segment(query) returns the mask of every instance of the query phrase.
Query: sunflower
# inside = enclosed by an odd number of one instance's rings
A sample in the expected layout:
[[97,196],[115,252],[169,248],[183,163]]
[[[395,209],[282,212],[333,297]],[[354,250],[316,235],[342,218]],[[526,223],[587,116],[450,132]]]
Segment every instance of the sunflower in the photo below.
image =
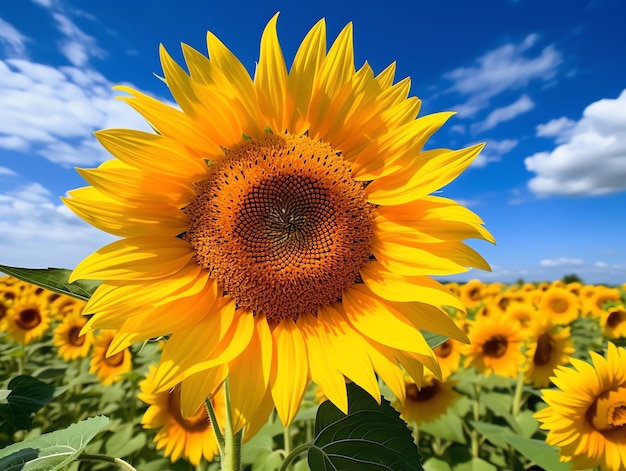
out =
[[626,350],[609,342],[606,358],[591,351],[592,364],[574,358],[570,360],[573,368],[562,366],[556,369],[552,380],[559,389],[542,389],[543,399],[549,406],[534,414],[541,423],[540,427],[548,432],[546,440],[548,444],[558,446],[562,461],[571,461],[572,469],[586,469],[598,466],[604,470],[626,470],[626,367]]
[[69,193],[66,204],[88,223],[123,238],[98,250],[78,265],[70,278],[103,280],[84,311],[94,315],[85,328],[119,328],[109,353],[113,355],[137,341],[170,334],[154,378],[155,392],[168,390],[182,382],[196,392],[182,397],[182,412],[189,415],[229,377],[235,431],[263,423],[274,405],[284,425],[292,422],[310,380],[317,382],[337,408],[347,412],[346,377],[380,399],[376,373],[399,395],[404,393],[403,368],[419,379],[424,365],[438,373],[436,358],[420,329],[467,341],[441,306],[463,309],[462,302],[429,275],[445,275],[468,271],[468,267],[489,268],[482,257],[462,241],[468,237],[494,241],[475,214],[450,199],[431,195],[460,174],[481,151],[481,144],[459,150],[440,149],[422,150],[426,141],[451,116],[450,112],[417,117],[420,101],[409,96],[409,80],[393,83],[394,64],[375,76],[369,64],[355,70],[351,25],[346,26],[326,53],[325,21],[318,22],[304,38],[288,73],[277,36],[275,15],[264,29],[254,80],[239,61],[211,32],[207,35],[210,58],[183,44],[188,74],[161,48],[164,80],[181,109],[173,108],[128,87],[118,87],[131,96],[122,98],[146,118],[157,134],[117,129],[97,132],[98,140],[117,158],[80,174],[92,185]]
[[621,337],[626,337],[626,307],[623,305],[618,305],[606,310],[601,317],[600,322],[606,337],[613,339]]
[[37,294],[34,286],[29,286],[18,291],[7,312],[6,319],[6,328],[8,337],[17,342],[24,344],[28,344],[33,341],[42,337],[49,327],[50,323],[49,307],[45,299]]
[[611,288],[604,286],[600,286],[595,289],[592,296],[587,297],[583,306],[585,313],[591,317],[595,317],[599,318],[603,316],[608,308],[612,305],[622,303],[621,294],[618,288]]
[[538,307],[541,314],[547,316],[556,324],[565,325],[575,320],[580,316],[581,308],[580,303],[576,295],[563,287],[557,286],[553,286],[543,293]]
[[462,396],[452,389],[459,382],[452,380],[443,380],[438,379],[431,374],[425,374],[420,388],[411,378],[405,378],[406,397],[403,402],[397,399],[393,402],[393,406],[400,412],[402,418],[408,422],[414,422],[418,425],[432,422],[445,415],[448,411]]
[[574,353],[575,349],[570,338],[570,327],[555,326],[548,318],[533,324],[535,341],[529,347],[527,353],[528,357],[527,366],[525,373],[525,380],[537,388],[549,386],[551,377],[555,368],[568,362],[568,357]]
[[[182,458],[197,467],[203,457],[208,461],[212,461],[219,453],[218,443],[204,404],[199,407],[193,414],[185,418],[181,415],[181,386],[177,385],[170,390],[154,393],[154,382],[155,367],[151,365],[148,375],[140,384],[141,393],[137,396],[149,406],[144,414],[141,422],[146,429],[159,429],[154,439],[158,451],[164,448],[164,455],[174,462]],[[223,421],[225,417],[225,398],[221,390],[210,399],[217,418]]]
[[540,314],[538,310],[530,303],[513,302],[508,305],[504,315],[507,319],[512,320],[518,323],[521,328],[530,328],[538,321]]
[[442,379],[446,379],[459,368],[460,361],[463,344],[457,340],[452,339],[448,339],[433,350],[439,363],[441,370]]
[[[91,355],[90,368],[90,373],[96,374],[100,382],[104,385],[110,385],[115,382],[123,380],[123,374],[129,372],[132,368],[132,355],[129,349],[122,349],[111,354],[110,349],[115,336],[115,330],[102,330],[94,337],[94,347]],[[80,335],[86,335],[88,332],[81,332]]]
[[477,279],[473,279],[460,286],[460,297],[467,309],[471,309],[479,306],[483,301],[483,295],[482,291],[487,287],[479,280]]
[[525,356],[522,348],[526,342],[526,333],[517,323],[509,322],[503,318],[483,317],[474,323],[470,330],[470,345],[464,346],[466,356],[464,367],[475,367],[480,373],[495,374],[515,378],[525,362]]
[[82,308],[78,303],[72,312],[66,314],[64,318],[54,330],[53,342],[58,348],[58,354],[66,361],[87,357],[93,341],[93,333],[89,331],[82,334],[80,333],[88,319],[82,315]]

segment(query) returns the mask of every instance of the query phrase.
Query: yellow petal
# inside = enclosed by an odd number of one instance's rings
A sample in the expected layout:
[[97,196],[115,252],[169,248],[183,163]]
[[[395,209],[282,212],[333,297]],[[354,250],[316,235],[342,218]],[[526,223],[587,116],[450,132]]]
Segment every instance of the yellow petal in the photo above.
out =
[[427,353],[431,351],[422,334],[406,317],[391,304],[378,297],[363,285],[355,285],[343,291],[343,303],[347,319],[354,328],[371,339],[377,342],[395,349],[420,353]]
[[306,345],[299,329],[291,319],[286,319],[279,323],[272,332],[272,336],[274,343],[274,353],[272,373],[270,383],[271,393],[275,403],[277,412],[284,426],[290,425],[300,407],[303,396],[309,381],[308,374],[308,366]]
[[103,247],[86,258],[75,268],[69,279],[70,283],[78,279],[107,280],[148,280],[160,278],[175,274],[185,267],[194,255],[194,251],[188,242],[175,237],[159,236],[154,235],[129,238],[114,242]]
[[308,360],[311,378],[322,390],[326,397],[338,408],[346,415],[348,412],[348,403],[346,385],[344,376],[334,365],[327,351],[325,351],[318,336],[318,330],[323,328],[320,324],[315,316],[301,316],[298,320],[298,325],[301,329],[307,346]]
[[443,187],[455,178],[468,167],[471,162],[476,158],[484,146],[482,143],[468,148],[455,151],[444,149],[437,149],[426,151],[421,154],[421,163],[417,165],[404,165],[402,169],[391,174],[377,179],[366,187],[367,200],[374,204],[383,205],[396,205],[414,201]]
[[405,276],[389,271],[379,261],[373,261],[364,265],[360,271],[364,283],[377,295],[387,300],[401,302],[407,302],[416,301],[437,306],[450,306],[462,311],[466,310],[461,300],[440,283],[427,276]]
[[204,400],[215,394],[225,380],[229,371],[227,365],[220,365],[216,367],[190,376],[181,381],[180,403],[182,416],[186,418],[196,413],[199,407],[204,407]]
[[96,132],[95,135],[99,142],[113,155],[123,162],[142,170],[161,174],[165,177],[175,178],[190,182],[203,178],[207,172],[207,166],[202,159],[189,154],[188,150],[181,141],[156,134],[133,130],[121,129],[110,129]]
[[348,323],[340,303],[333,306],[321,306],[318,311],[316,332],[320,342],[322,352],[326,352],[327,357],[338,371],[370,394],[380,404],[380,391],[371,360],[367,352],[366,340]]
[[367,351],[369,356],[376,371],[384,382],[401,402],[404,404],[406,392],[404,377],[403,373],[396,359],[393,354],[393,350],[375,342],[367,340]]
[[272,345],[271,334],[265,316],[259,315],[254,317],[255,325],[255,332],[247,347],[229,365],[229,379],[231,406],[233,414],[233,428],[236,433],[253,420],[254,415],[258,413],[259,408],[268,389],[270,376],[272,357]]
[[314,85],[318,72],[326,54],[326,25],[323,18],[308,32],[297,51],[287,79],[287,89],[293,103],[292,117],[289,129],[292,134],[300,135],[309,127],[306,119]]
[[259,102],[265,119],[272,130],[279,133],[287,129],[286,103],[287,77],[287,71],[283,55],[276,32],[277,13],[267,24],[262,35],[259,61],[254,81],[258,91]]

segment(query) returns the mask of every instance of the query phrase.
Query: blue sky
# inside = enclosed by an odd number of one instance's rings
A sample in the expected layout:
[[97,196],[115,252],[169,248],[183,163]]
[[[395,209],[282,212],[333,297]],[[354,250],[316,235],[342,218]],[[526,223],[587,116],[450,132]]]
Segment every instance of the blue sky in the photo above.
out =
[[412,77],[412,95],[422,98],[422,114],[454,109],[458,113],[431,139],[430,146],[457,148],[484,141],[487,148],[474,165],[442,192],[477,211],[498,241],[496,247],[484,242],[471,242],[492,265],[493,272],[472,271],[453,279],[513,282],[520,277],[528,281],[551,280],[576,272],[585,282],[617,284],[626,281],[626,217],[626,28],[626,5],[622,0],[516,1],[461,0],[432,2],[317,1],[312,3],[178,0],[83,2],[76,0],[27,0],[0,3],[0,264],[36,267],[57,266],[72,268],[85,256],[114,238],[85,225],[58,201],[67,191],[85,185],[73,167],[93,167],[109,157],[93,138],[92,131],[111,127],[148,128],[139,116],[116,98],[112,86],[123,82],[162,99],[171,100],[166,88],[153,74],[161,75],[157,46],[161,43],[178,59],[181,41],[206,52],[205,31],[213,31],[253,72],[263,26],[279,10],[278,33],[288,64],[307,30],[322,17],[326,18],[330,42],[347,22],[353,21],[357,67],[367,60],[377,73],[396,60],[397,78]]

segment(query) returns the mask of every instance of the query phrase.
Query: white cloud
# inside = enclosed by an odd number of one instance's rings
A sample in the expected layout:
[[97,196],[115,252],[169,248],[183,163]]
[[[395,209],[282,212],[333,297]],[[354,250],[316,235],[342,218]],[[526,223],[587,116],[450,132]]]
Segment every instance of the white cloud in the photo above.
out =
[[533,109],[535,105],[533,101],[525,93],[517,100],[509,105],[503,107],[497,108],[490,112],[484,121],[472,125],[472,132],[482,132],[493,128],[503,122],[509,121],[520,115]]
[[583,265],[584,261],[582,259],[574,258],[560,257],[556,259],[544,259],[540,261],[540,265],[544,267],[553,267],[568,266],[575,265],[573,266]]
[[472,167],[480,168],[486,166],[488,163],[500,161],[503,156],[517,146],[518,141],[513,139],[506,139],[498,141],[489,139],[485,141],[485,147],[476,159],[471,164]]
[[52,0],[31,0],[35,3],[47,8],[51,8],[52,6]]
[[6,57],[26,57],[26,42],[30,40],[9,23],[0,18],[0,44],[4,44],[4,52]]
[[65,165],[93,165],[107,159],[108,155],[96,142],[91,133],[96,130],[113,126],[149,130],[148,126],[142,118],[126,104],[116,99],[112,89],[113,84],[96,71],[89,67],[81,68],[70,66],[58,68],[21,59],[8,59],[0,62],[0,102],[4,103],[0,117],[0,148],[23,151],[31,151],[43,156],[53,162]]
[[72,268],[82,259],[103,245],[112,242],[115,238],[84,223],[70,211],[44,187],[37,183],[31,183],[25,186],[17,188],[0,196],[0,263],[7,265],[35,267],[59,267]]
[[626,190],[626,89],[616,99],[601,99],[587,106],[581,119],[575,123],[565,118],[551,121],[537,128],[537,134],[552,135],[559,144],[553,151],[539,152],[525,159],[526,169],[537,174],[528,183],[528,188],[539,197],[554,195],[583,196],[608,194]]
[[0,166],[0,175],[6,175],[13,176],[17,174],[12,170],[6,167]]
[[84,66],[88,61],[91,56],[101,58],[106,55],[105,51],[98,47],[96,40],[91,36],[85,33],[66,16],[60,13],[53,13],[53,17],[57,23],[57,27],[61,33],[66,37],[58,43],[61,51],[72,64],[78,67]]
[[608,266],[609,265],[605,262],[601,261],[598,261],[594,263],[594,267],[601,268],[607,268]]
[[569,140],[571,131],[575,128],[576,122],[565,117],[562,117],[557,119],[553,119],[546,123],[537,125],[536,130],[536,135],[539,137],[552,137],[556,138],[557,142],[563,142]]
[[508,43],[479,57],[475,66],[458,68],[443,76],[454,83],[447,91],[469,96],[467,101],[454,107],[460,117],[470,117],[488,106],[492,98],[507,90],[519,89],[528,85],[531,81],[538,80],[546,82],[556,75],[557,68],[562,62],[561,53],[551,45],[546,47],[537,55],[532,55],[531,50],[538,40],[537,34],[530,34],[519,44]]

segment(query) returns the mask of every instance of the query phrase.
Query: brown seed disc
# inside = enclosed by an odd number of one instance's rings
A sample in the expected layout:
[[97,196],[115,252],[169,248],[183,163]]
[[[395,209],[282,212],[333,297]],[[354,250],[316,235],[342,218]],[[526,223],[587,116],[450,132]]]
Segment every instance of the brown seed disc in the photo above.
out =
[[208,178],[195,186],[197,197],[185,210],[191,221],[186,236],[195,249],[198,263],[209,270],[212,277],[218,280],[226,293],[234,298],[239,306],[265,313],[270,320],[277,322],[288,317],[295,319],[305,313],[316,314],[319,307],[340,300],[343,290],[358,280],[359,270],[371,255],[369,245],[372,235],[371,213],[374,206],[366,201],[363,184],[352,179],[350,167],[328,144],[303,137],[268,135],[262,139],[246,141],[228,153],[227,158],[213,163]]

